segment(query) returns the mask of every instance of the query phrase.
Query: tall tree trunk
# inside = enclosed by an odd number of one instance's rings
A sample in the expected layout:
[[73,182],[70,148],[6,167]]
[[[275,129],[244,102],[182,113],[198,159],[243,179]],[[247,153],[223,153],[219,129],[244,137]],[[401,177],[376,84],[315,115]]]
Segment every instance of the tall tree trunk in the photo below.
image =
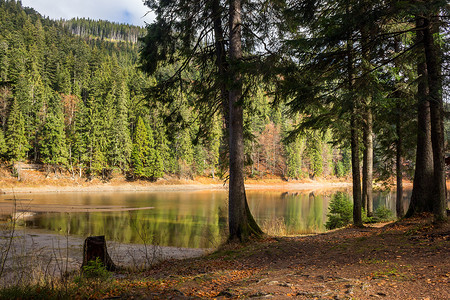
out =
[[244,183],[244,147],[243,124],[243,109],[241,101],[242,95],[242,79],[236,63],[242,58],[241,31],[241,4],[240,0],[230,0],[230,17],[229,21],[230,39],[230,54],[232,86],[229,90],[229,134],[230,164],[229,168],[230,172],[229,181],[229,241],[235,240],[244,241],[251,236],[258,236],[263,233],[251,215],[247,202]]
[[396,189],[397,187],[396,196],[396,210],[397,218],[401,218],[404,214],[403,203],[403,180],[402,165],[403,143],[403,135],[401,127],[402,125],[402,118],[401,105],[398,99],[397,106],[398,115],[396,127],[397,140],[396,143],[396,179],[397,183]]
[[[416,162],[412,193],[409,207],[405,217],[410,217],[418,213],[427,212],[432,212],[433,194],[433,156],[431,140],[430,104],[428,100],[428,84],[427,79],[428,75],[426,62],[424,57],[420,57],[417,66],[417,72],[419,77],[418,86],[418,122],[417,139]],[[417,43],[423,43],[423,30],[416,30],[416,37]],[[424,24],[424,19],[420,17],[416,17],[416,28],[423,28]]]
[[362,220],[362,214],[361,210],[362,208],[361,185],[360,167],[359,154],[359,142],[357,126],[357,111],[354,109],[352,113],[351,120],[351,140],[352,172],[353,194],[353,222],[355,226],[359,227],[363,227]]
[[[373,116],[371,108],[371,95],[365,94],[363,98],[364,100],[364,116],[363,139],[364,149],[363,153],[362,184],[362,208],[366,210],[368,216],[371,216],[373,212]],[[361,34],[362,52],[362,59],[363,73],[369,74],[364,85],[367,86],[374,84],[370,70],[371,70],[370,63],[370,49],[368,45],[370,44],[369,37],[369,30],[365,25],[360,30]]]
[[366,110],[366,118],[364,126],[363,142],[365,147],[364,146],[363,161],[363,178],[362,201],[362,208],[365,208],[369,217],[373,214],[373,117],[371,109],[367,103]]
[[424,46],[428,75],[429,97],[430,105],[431,127],[431,136],[433,152],[434,180],[434,187],[433,212],[436,221],[443,221],[447,219],[446,210],[447,203],[446,196],[446,184],[445,161],[443,113],[442,85],[440,73],[441,66],[440,61],[440,51],[439,46],[435,43],[433,35],[439,32],[439,27],[435,24],[431,22],[429,18],[426,18],[424,24]]
[[[403,166],[402,162],[403,150],[403,133],[402,129],[403,119],[402,107],[401,102],[402,96],[398,88],[394,93],[394,96],[396,100],[396,113],[397,117],[396,122],[396,133],[397,137],[396,144],[396,212],[397,218],[402,218],[404,214],[403,203]],[[394,47],[395,53],[400,53],[400,40],[396,37],[394,40]]]
[[347,63],[348,81],[348,90],[352,103],[352,107],[350,124],[351,130],[351,149],[352,171],[353,193],[353,222],[356,227],[363,227],[361,210],[362,208],[361,185],[359,150],[359,146],[358,115],[358,98],[354,94],[354,81],[353,58],[353,45],[349,36],[347,43],[347,51],[348,59]]

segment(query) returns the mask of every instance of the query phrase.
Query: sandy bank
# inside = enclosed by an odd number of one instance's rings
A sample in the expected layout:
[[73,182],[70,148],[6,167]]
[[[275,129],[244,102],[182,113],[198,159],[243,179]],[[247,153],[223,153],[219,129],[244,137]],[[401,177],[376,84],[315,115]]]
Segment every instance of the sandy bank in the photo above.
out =
[[[82,252],[84,239],[80,237],[59,235],[46,233],[38,230],[15,231],[10,249],[7,251],[10,240],[11,232],[6,231],[0,232],[0,249],[3,255],[8,253],[6,260],[5,269],[0,281],[2,283],[23,281],[32,282],[47,276],[56,277],[62,276],[66,272],[72,272],[80,269],[82,262]],[[112,259],[117,266],[123,268],[140,269],[161,261],[171,259],[179,259],[197,257],[201,256],[210,251],[210,249],[200,249],[169,247],[137,244],[126,244],[114,242],[107,242],[108,251]]]
[[[127,183],[116,185],[106,184],[57,186],[50,185],[32,186],[23,186],[0,188],[0,194],[15,194],[38,193],[58,193],[81,192],[87,192],[91,193],[96,192],[176,192],[191,191],[214,190],[227,190],[229,185],[219,184],[152,184],[150,183],[146,185],[142,184],[137,184]],[[283,183],[279,182],[275,183],[252,183],[246,184],[246,189],[251,190],[285,190],[289,191],[296,190],[304,190],[325,189],[336,188],[351,187],[351,183],[345,182],[315,182],[311,181],[306,183]]]

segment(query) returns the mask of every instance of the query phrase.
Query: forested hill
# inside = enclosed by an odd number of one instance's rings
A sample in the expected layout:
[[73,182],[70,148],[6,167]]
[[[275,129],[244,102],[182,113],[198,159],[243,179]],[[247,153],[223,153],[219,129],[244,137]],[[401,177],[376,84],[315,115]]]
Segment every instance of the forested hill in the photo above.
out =
[[[224,174],[227,169],[227,151],[223,117],[218,113],[211,117],[211,124],[203,127],[198,113],[189,105],[195,96],[187,91],[177,93],[177,101],[170,103],[157,103],[146,97],[146,90],[173,70],[167,69],[153,79],[146,76],[138,69],[140,44],[135,41],[142,31],[139,27],[81,19],[69,21],[56,21],[45,18],[32,9],[23,8],[20,2],[0,0],[0,164],[11,167],[17,161],[27,162],[67,171],[73,176],[109,178],[113,173],[130,178],[154,179],[167,175],[191,178],[198,175],[214,176]],[[246,171],[248,176],[280,176],[287,178],[335,176],[347,176],[350,169],[349,147],[334,146],[331,142],[337,139],[329,132],[318,132],[310,130],[293,140],[284,139],[302,116],[289,116],[282,107],[272,107],[270,98],[260,88],[245,113],[246,133]]]
[[133,43],[137,43],[139,38],[145,33],[145,29],[141,27],[124,24],[120,24],[101,20],[97,21],[83,18],[78,18],[70,20],[60,20],[59,22],[64,28],[68,28],[72,34],[87,38],[98,38],[102,40],[117,41],[124,41]]

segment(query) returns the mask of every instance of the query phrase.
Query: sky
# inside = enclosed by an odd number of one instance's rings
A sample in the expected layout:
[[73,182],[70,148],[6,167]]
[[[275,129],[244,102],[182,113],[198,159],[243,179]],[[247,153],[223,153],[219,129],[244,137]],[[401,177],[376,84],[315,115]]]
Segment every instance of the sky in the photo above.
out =
[[22,0],[22,5],[26,7],[32,7],[42,15],[54,19],[71,19],[75,17],[106,20],[118,23],[123,23],[141,26],[145,26],[145,22],[151,23],[153,14],[144,15],[150,10],[143,4],[143,0]]

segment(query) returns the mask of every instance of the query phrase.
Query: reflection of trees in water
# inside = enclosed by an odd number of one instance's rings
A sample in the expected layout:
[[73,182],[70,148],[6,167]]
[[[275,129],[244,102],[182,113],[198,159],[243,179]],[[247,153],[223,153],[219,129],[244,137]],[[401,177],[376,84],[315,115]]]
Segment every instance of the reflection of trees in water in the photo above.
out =
[[[143,244],[142,237],[159,245],[180,247],[207,248],[219,245],[223,236],[227,236],[227,220],[226,193],[210,192],[200,193],[165,193],[161,196],[149,195],[142,194],[144,201],[139,202],[138,196],[127,196],[127,201],[120,202],[133,206],[154,206],[156,209],[115,212],[79,213],[39,213],[32,219],[27,219],[25,226],[35,228],[44,228],[64,235],[70,227],[70,234],[85,237],[89,235],[105,235],[107,239],[128,243],[138,243]],[[326,216],[330,200],[337,191],[304,193],[298,192],[249,191],[248,196],[250,208],[259,224],[272,220],[276,220],[275,224],[282,224],[286,229],[288,234],[297,234],[319,232],[325,231]],[[395,213],[395,198],[391,192],[375,192],[374,197],[374,208],[384,205]],[[118,204],[122,198],[108,201],[107,197],[101,197],[95,194],[95,205],[101,204],[105,205]],[[409,200],[410,191],[405,190],[405,206]],[[91,202],[84,193],[82,202]],[[341,192],[351,199],[348,190]]]
[[41,215],[33,221],[33,227],[44,228],[56,232],[64,233],[67,232],[67,227],[70,226],[70,234],[80,236],[101,235],[105,235],[107,239],[125,243],[154,244],[179,247],[202,248],[208,248],[213,246],[212,242],[216,240],[219,235],[218,216],[218,210],[209,212],[208,215],[200,216],[198,210],[191,215],[185,211],[183,213],[176,209],[170,209],[167,211],[152,210],[151,212],[142,211],[103,213],[73,213],[69,220],[66,213],[56,213]]

